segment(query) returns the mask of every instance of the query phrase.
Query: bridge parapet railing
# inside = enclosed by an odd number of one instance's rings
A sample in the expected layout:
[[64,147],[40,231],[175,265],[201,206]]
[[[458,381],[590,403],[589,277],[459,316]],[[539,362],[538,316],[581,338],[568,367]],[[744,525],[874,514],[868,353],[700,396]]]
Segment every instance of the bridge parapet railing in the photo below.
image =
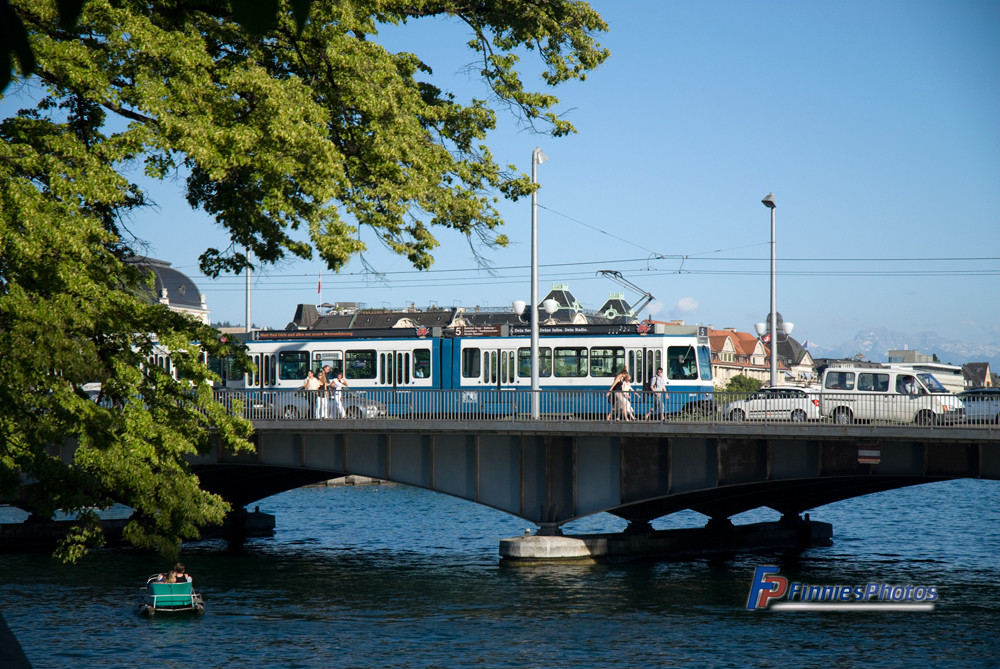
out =
[[[538,390],[539,419],[552,422],[587,420],[719,423],[827,423],[836,424],[869,423],[930,425],[997,426],[1000,414],[966,415],[962,402],[956,396],[882,396],[871,394],[790,390],[786,392],[731,393],[721,392],[610,393],[592,390]],[[233,390],[217,389],[216,398],[234,412],[258,421],[309,420],[433,419],[471,421],[532,421],[532,391],[519,389],[373,389],[333,391],[275,390]]]

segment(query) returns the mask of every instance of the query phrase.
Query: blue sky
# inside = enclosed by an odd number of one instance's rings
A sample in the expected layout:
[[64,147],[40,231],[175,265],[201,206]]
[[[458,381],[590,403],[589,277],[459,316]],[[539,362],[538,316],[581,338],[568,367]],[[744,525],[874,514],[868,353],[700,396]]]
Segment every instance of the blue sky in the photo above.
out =
[[[591,2],[611,26],[601,40],[613,55],[585,81],[558,88],[559,110],[579,129],[575,136],[558,139],[530,133],[506,116],[489,143],[497,159],[529,173],[532,148],[540,146],[551,159],[539,167],[539,259],[542,296],[556,283],[566,283],[581,303],[596,309],[618,286],[594,273],[611,268],[655,296],[655,317],[750,331],[769,311],[770,216],[759,200],[772,191],[777,202],[777,306],[798,339],[833,346],[851,338],[859,329],[882,326],[905,332],[931,332],[976,344],[1000,343],[1000,99],[1000,3],[984,1],[703,2],[698,1]],[[360,261],[335,276],[318,262],[288,262],[253,275],[253,322],[282,328],[299,303],[359,301],[370,307],[448,305],[501,307],[529,297],[530,201],[502,204],[510,247],[485,252],[495,271],[480,271],[463,236],[442,231],[433,271],[418,273],[380,247],[369,233],[368,264],[385,273],[382,280],[366,277]],[[149,252],[193,276],[207,297],[214,321],[244,322],[244,278],[209,280],[197,274],[197,257],[207,246],[226,243],[210,218],[187,207],[177,182],[151,188],[157,207],[136,215],[132,231],[149,242]],[[458,23],[418,22],[383,32],[384,43],[419,54],[434,70],[434,82],[466,99],[487,94],[466,72],[474,56],[464,48],[466,33]],[[323,292],[317,296],[317,275],[322,272]]]

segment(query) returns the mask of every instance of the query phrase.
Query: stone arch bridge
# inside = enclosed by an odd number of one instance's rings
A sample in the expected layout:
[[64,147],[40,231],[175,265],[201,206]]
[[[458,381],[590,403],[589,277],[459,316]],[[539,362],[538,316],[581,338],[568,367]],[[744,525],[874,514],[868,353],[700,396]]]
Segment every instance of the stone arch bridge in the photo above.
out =
[[632,531],[643,531],[653,519],[689,508],[723,524],[730,516],[759,507],[770,507],[788,518],[838,500],[911,485],[958,478],[1000,479],[1000,430],[992,428],[806,424],[613,423],[584,421],[554,423],[506,421],[489,422],[372,420],[368,421],[335,420],[331,421],[256,421],[256,454],[238,455],[218,451],[191,461],[205,488],[217,492],[238,508],[282,491],[344,475],[360,475],[424,488],[496,508],[538,525],[540,535],[557,535],[562,524],[593,513],[608,512],[627,520]]

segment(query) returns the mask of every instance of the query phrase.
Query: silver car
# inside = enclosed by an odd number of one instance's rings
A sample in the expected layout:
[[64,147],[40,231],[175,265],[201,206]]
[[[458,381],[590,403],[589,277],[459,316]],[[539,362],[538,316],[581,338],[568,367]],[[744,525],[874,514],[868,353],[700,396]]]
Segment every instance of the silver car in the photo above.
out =
[[808,420],[821,420],[820,406],[818,389],[799,387],[780,386],[762,388],[746,399],[731,402],[726,405],[723,414],[729,420],[735,421],[752,420],[768,420],[802,422]]
[[1000,424],[1000,388],[980,388],[961,392],[957,396],[964,404],[965,422],[971,424]]

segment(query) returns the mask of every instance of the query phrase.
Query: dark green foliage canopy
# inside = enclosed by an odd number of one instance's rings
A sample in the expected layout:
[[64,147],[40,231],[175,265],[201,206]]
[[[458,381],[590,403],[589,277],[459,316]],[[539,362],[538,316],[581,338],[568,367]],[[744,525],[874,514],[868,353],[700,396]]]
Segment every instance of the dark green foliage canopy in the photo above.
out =
[[[184,456],[210,448],[209,431],[229,449],[247,448],[248,424],[212,401],[204,354],[238,355],[215,331],[143,299],[143,275],[131,260],[137,245],[124,224],[146,205],[146,195],[127,177],[137,165],[152,179],[183,176],[188,203],[209,213],[229,232],[230,247],[205,249],[200,261],[206,274],[241,270],[249,263],[244,248],[261,264],[318,253],[334,271],[364,249],[356,230],[366,225],[389,247],[423,269],[432,263],[435,226],[453,229],[489,244],[505,244],[496,197],[516,199],[532,192],[529,177],[495,163],[486,142],[498,105],[514,110],[526,123],[560,137],[574,129],[552,111],[558,101],[551,93],[527,90],[516,68],[525,53],[540,58],[547,87],[583,77],[609,55],[593,39],[606,25],[586,3],[569,0],[344,0],[275,2],[80,0],[0,0],[0,72],[30,74],[42,90],[34,107],[0,121],[0,495],[18,495],[24,482],[38,514],[126,503],[138,511],[127,535],[136,544],[175,552],[181,538],[197,536],[197,527],[223,518],[225,502],[200,490]],[[459,21],[468,28],[468,46],[491,99],[463,102],[427,82],[429,69],[416,54],[390,52],[378,43],[378,27],[436,17]],[[156,345],[168,346],[184,379],[179,382],[158,367],[140,364]],[[73,461],[66,464],[46,450],[70,436],[79,442]],[[85,526],[65,555],[75,557],[94,530]],[[101,403],[93,402],[80,388],[87,382],[101,383]]]

